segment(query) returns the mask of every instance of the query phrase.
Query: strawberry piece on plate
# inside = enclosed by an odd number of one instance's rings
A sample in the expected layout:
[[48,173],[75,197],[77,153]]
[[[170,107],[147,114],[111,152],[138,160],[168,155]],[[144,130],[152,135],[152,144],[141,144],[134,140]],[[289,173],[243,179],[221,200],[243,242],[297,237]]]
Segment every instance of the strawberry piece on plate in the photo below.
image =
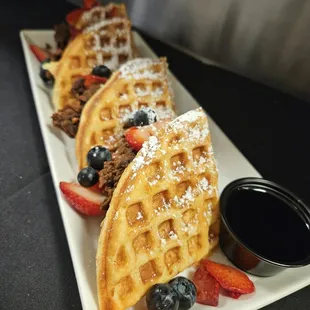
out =
[[60,188],[62,192],[66,199],[73,208],[79,212],[85,215],[92,216],[96,216],[103,215],[105,212],[101,210],[100,206],[106,198],[101,193],[97,193],[93,190],[89,189],[83,187],[78,184],[65,182],[60,182]]
[[30,48],[33,53],[40,62],[42,62],[46,59],[48,58],[48,57],[45,51],[36,45],[30,44]]
[[87,75],[83,77],[84,79],[84,86],[88,88],[92,85],[95,84],[105,84],[107,80],[107,78],[105,77],[101,77],[93,75]]
[[218,281],[221,286],[228,291],[243,294],[249,294],[255,292],[255,287],[253,283],[246,274],[237,269],[233,267],[221,264],[208,260],[204,260],[202,263],[205,267],[208,272]]
[[200,265],[200,266],[195,273],[193,281],[196,287],[197,291],[197,297],[196,302],[201,304],[213,306],[218,306],[219,298],[220,286],[218,282],[208,273],[204,266],[205,265]]
[[234,299],[238,299],[242,294],[243,296],[243,294],[235,292],[227,291],[226,290],[227,296],[228,296]]

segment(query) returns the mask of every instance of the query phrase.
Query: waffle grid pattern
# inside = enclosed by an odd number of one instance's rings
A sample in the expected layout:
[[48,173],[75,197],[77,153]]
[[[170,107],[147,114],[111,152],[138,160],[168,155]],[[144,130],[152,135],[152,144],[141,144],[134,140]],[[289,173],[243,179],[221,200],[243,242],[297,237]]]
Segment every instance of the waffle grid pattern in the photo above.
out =
[[[77,145],[77,154],[80,166],[83,167],[87,164],[85,160],[87,152],[95,145],[102,145],[112,150],[116,148],[119,139],[123,132],[122,128],[129,115],[133,112],[144,107],[150,107],[156,111],[160,119],[170,118],[174,116],[174,104],[168,83],[167,76],[167,65],[165,59],[151,61],[150,65],[140,70],[142,75],[137,81],[134,76],[126,75],[126,78],[122,78],[119,72],[110,79],[109,84],[96,94],[88,103],[83,113],[77,138],[81,143]],[[145,75],[146,71],[153,75]],[[138,58],[133,62],[139,62]]]
[[[210,136],[195,141],[186,136],[188,123],[184,123],[183,130],[177,134],[164,132],[158,135],[160,142],[160,148],[155,151],[151,159],[136,170],[134,161],[126,175],[120,182],[125,183],[122,188],[121,197],[117,202],[116,211],[114,215],[111,233],[117,236],[123,235],[116,244],[113,238],[105,246],[112,247],[107,256],[111,257],[107,263],[107,270],[106,278],[108,295],[116,309],[124,309],[133,304],[143,296],[148,288],[156,283],[165,282],[206,255],[218,243],[218,212],[217,171],[215,165],[211,143]],[[202,119],[199,124],[205,126],[206,119]],[[105,307],[101,305],[101,309],[111,309]]]

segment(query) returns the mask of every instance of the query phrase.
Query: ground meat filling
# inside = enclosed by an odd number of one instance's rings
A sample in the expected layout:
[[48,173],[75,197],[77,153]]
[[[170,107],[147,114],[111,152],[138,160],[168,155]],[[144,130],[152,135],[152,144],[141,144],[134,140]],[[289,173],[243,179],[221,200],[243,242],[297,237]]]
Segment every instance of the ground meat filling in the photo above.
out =
[[71,93],[76,100],[77,101],[69,105],[58,111],[52,115],[53,125],[58,128],[64,131],[69,137],[73,138],[76,136],[82,110],[85,104],[99,88],[101,84],[94,84],[87,88],[84,85],[84,79],[82,78],[74,82]]
[[99,173],[99,187],[102,191],[102,192],[107,198],[101,206],[102,210],[107,210],[109,206],[113,193],[123,172],[132,161],[135,157],[135,153],[124,138],[120,141],[120,145],[117,149],[112,156],[112,160],[104,163],[104,167]]
[[77,99],[78,99],[81,105],[85,105],[85,104],[100,87],[100,84],[92,84],[89,88],[85,87],[83,78],[76,80],[73,85],[71,90],[71,94]]
[[69,137],[73,138],[75,137],[77,132],[81,114],[82,108],[81,106],[67,106],[52,115],[53,125],[58,128],[64,131]]
[[54,35],[57,46],[58,49],[64,50],[68,44],[68,43],[70,39],[70,31],[69,27],[67,23],[63,22],[63,23],[55,25],[55,35]]

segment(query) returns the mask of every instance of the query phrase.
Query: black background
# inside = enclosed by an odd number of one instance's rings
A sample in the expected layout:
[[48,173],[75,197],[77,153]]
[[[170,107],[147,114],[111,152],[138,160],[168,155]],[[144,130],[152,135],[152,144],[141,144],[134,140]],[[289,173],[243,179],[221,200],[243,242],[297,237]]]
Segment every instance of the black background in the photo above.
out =
[[[55,195],[48,164],[39,128],[19,37],[19,30],[27,28],[47,29],[63,19],[65,13],[73,7],[69,4],[59,0],[50,2],[42,1],[7,1],[0,7],[0,68],[1,75],[0,92],[1,96],[0,131],[1,142],[0,151],[0,195],[1,199],[0,250],[1,255],[0,264],[1,279],[0,290],[0,310],[21,309],[29,310],[44,309],[81,309],[81,305],[66,239]],[[287,187],[309,203],[310,199],[309,132],[308,128],[310,112],[310,104],[252,81],[214,67],[207,66],[145,35],[146,40],[158,55],[168,57],[171,70],[206,110],[262,175]],[[265,308],[269,310],[310,309],[310,286]]]

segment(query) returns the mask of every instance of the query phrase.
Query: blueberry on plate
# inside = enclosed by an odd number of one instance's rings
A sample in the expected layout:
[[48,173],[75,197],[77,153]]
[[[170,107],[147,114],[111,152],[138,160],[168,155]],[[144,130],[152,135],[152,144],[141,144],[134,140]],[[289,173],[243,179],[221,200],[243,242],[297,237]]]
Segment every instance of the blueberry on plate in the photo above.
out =
[[191,308],[194,304],[196,300],[197,293],[195,285],[189,279],[180,276],[175,278],[169,282],[169,283],[177,293],[179,297],[179,310],[187,310]]
[[110,77],[112,73],[110,69],[107,67],[103,65],[99,65],[95,67],[94,67],[91,73],[91,74],[96,76],[108,78]]
[[51,61],[48,57],[47,59],[43,60],[40,65],[40,72],[39,74],[44,83],[48,84],[50,85],[54,83],[54,78],[51,73],[47,70],[44,69],[43,66],[45,63],[49,63]]
[[146,296],[146,300],[148,309],[151,310],[178,310],[179,308],[179,300],[177,292],[168,284],[157,284],[152,287],[151,287]]
[[89,151],[87,155],[87,159],[89,166],[97,170],[99,170],[103,169],[104,163],[106,161],[110,161],[112,157],[110,152],[109,150],[102,146],[95,146]]
[[81,186],[85,187],[89,187],[93,186],[98,182],[99,178],[98,172],[94,169],[91,167],[85,167],[87,168],[83,168],[79,173],[77,179]]
[[148,107],[139,110],[134,113],[133,118],[133,122],[134,126],[144,126],[149,125],[157,121],[157,113],[152,109]]

